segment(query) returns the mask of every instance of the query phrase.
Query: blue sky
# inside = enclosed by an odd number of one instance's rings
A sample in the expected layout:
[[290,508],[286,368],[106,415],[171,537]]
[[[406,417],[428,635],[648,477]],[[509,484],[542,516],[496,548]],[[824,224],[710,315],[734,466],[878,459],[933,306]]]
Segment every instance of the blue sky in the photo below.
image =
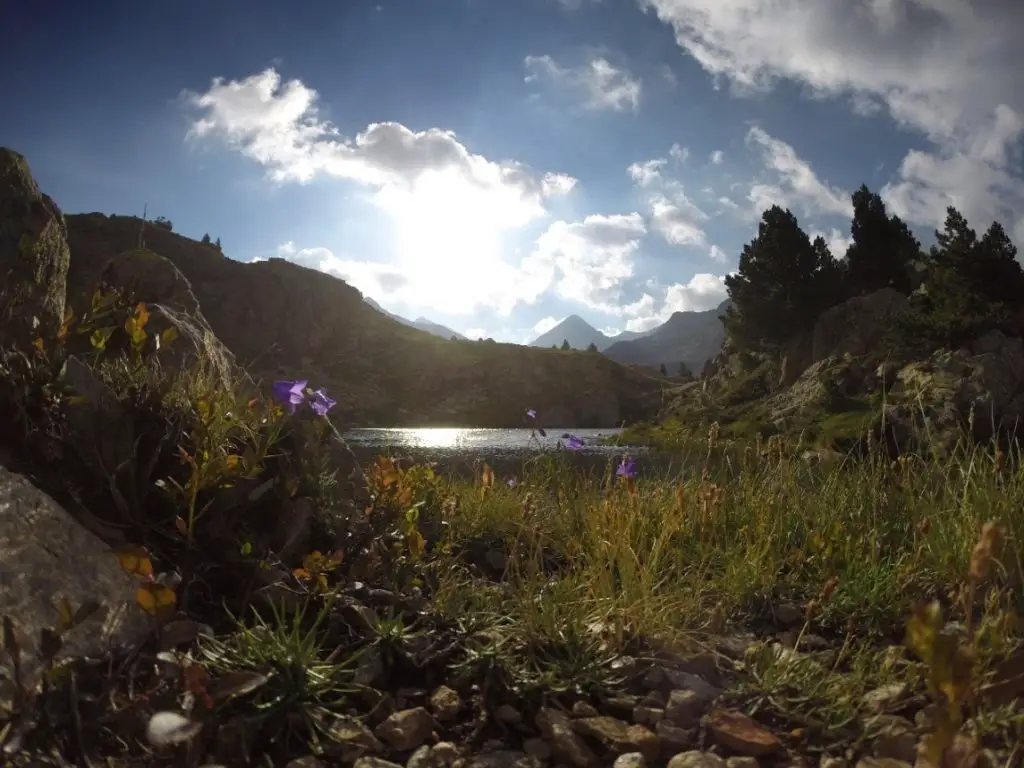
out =
[[723,281],[767,205],[792,207],[807,232],[824,234],[840,256],[849,230],[849,192],[866,182],[927,241],[953,203],[981,230],[996,218],[1024,242],[1024,176],[1021,165],[1024,100],[1024,5],[989,0],[521,0],[357,0],[283,3],[260,0],[160,4],[112,1],[94,4],[17,4],[5,10],[5,28],[16,30],[0,53],[0,70],[19,73],[0,82],[0,143],[25,153],[41,185],[66,212],[98,211],[168,217],[183,235],[220,237],[228,256],[244,261],[278,255],[347,279],[389,310],[411,317],[422,315],[471,335],[523,342],[574,312],[599,328],[644,330],[678,310],[713,308],[725,297]]

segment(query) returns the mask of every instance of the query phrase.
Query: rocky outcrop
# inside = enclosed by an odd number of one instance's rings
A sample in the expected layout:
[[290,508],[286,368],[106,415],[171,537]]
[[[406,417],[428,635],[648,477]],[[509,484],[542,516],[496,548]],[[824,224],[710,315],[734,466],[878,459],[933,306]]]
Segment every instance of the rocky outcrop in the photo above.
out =
[[56,328],[63,320],[69,257],[65,221],[57,205],[39,190],[25,158],[12,150],[0,147],[0,290],[0,307],[4,308],[0,321],[0,343],[7,343],[16,338],[28,338],[27,330]]
[[[609,427],[653,417],[661,403],[661,383],[654,377],[597,355],[492,343],[441,339],[397,322],[368,306],[359,292],[339,279],[277,258],[248,264],[228,259],[216,249],[152,225],[143,231],[145,248],[168,259],[183,275],[215,334],[255,379],[310,378],[325,386],[339,402],[332,414],[343,423],[358,425],[435,425],[521,426],[525,408],[535,408],[545,424],[578,427]],[[72,255],[69,299],[77,308],[86,305],[91,288],[101,277],[112,256],[137,249],[141,222],[138,218],[87,214],[67,217]]]

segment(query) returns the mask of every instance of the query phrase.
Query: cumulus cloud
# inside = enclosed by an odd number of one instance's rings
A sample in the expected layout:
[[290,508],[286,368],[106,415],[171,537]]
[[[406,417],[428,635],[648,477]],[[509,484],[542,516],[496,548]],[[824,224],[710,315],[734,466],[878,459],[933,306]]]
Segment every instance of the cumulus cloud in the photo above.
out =
[[647,230],[643,218],[639,213],[616,215],[591,215],[578,222],[556,221],[538,238],[535,249],[523,261],[522,269],[537,296],[551,285],[562,298],[611,314],[620,314],[623,310],[621,305],[625,283],[634,275],[634,260]]
[[857,114],[870,114],[884,108],[897,123],[916,131],[934,144],[930,151],[910,151],[884,196],[893,210],[914,223],[937,226],[944,217],[945,205],[956,204],[980,226],[995,218],[1023,229],[1024,193],[1017,166],[1007,150],[1021,139],[1021,116],[1024,112],[1024,49],[1019,46],[1020,29],[1024,29],[1024,5],[1003,0],[874,0],[867,2],[824,0],[809,5],[805,0],[638,0],[639,6],[652,12],[673,29],[678,45],[714,77],[728,82],[738,93],[769,90],[782,78],[805,85],[815,97],[845,99]]
[[807,234],[812,241],[820,236],[824,239],[832,255],[838,259],[844,258],[847,250],[852,243],[852,235],[848,232],[845,233],[836,228],[831,228],[827,233],[819,230],[813,230]]
[[681,146],[677,143],[673,143],[669,150],[669,157],[679,163],[684,163],[688,158],[690,154],[689,149]]
[[726,263],[728,259],[727,255],[719,246],[712,244],[709,251],[709,257],[713,260],[720,263]]
[[617,67],[603,57],[595,58],[579,66],[572,67],[559,64],[549,55],[536,56],[531,55],[524,58],[524,64],[527,74],[524,80],[528,83],[546,80],[558,86],[578,91],[585,96],[587,107],[594,109],[605,109],[615,111],[638,110],[642,89],[642,81],[625,69]]
[[672,245],[687,246],[706,246],[706,235],[701,224],[709,219],[708,215],[688,197],[682,184],[675,178],[667,178],[663,172],[671,159],[680,165],[689,153],[677,144],[672,144],[668,157],[656,158],[631,164],[626,171],[637,187],[645,191],[650,209],[651,229],[659,234]]
[[551,316],[546,316],[535,324],[532,329],[536,337],[548,332],[562,322],[566,318],[557,319]]
[[661,158],[631,164],[627,169],[629,175],[633,182],[642,187],[646,187],[651,186],[661,179],[661,171],[667,161]]
[[709,161],[713,164],[717,165],[722,163],[724,160],[724,152],[721,150],[715,150],[710,153],[709,157]]
[[662,297],[659,302],[649,293],[645,293],[638,305],[643,304],[642,311],[633,312],[634,316],[626,324],[627,330],[638,332],[649,330],[663,324],[674,312],[687,311],[703,311],[714,309],[727,298],[727,289],[724,281],[726,276],[707,273],[696,273],[687,283],[674,283],[664,286],[652,281],[648,284],[648,288]]

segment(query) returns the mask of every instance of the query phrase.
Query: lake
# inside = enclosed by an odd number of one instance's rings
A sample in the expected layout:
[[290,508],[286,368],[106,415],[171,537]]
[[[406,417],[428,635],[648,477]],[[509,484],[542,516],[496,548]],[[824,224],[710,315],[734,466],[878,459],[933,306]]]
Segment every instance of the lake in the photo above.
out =
[[557,452],[564,433],[576,435],[584,441],[584,447],[579,452],[571,452],[574,462],[586,467],[598,468],[627,452],[634,455],[644,450],[640,448],[599,445],[597,439],[617,435],[618,429],[587,429],[555,428],[547,429],[547,437],[542,437],[529,429],[515,428],[502,429],[425,427],[421,428],[368,428],[347,430],[343,435],[349,446],[362,462],[382,453],[410,456],[418,460],[437,462],[442,469],[460,472],[469,471],[475,459],[485,459],[497,470],[515,471],[525,459],[543,452]]

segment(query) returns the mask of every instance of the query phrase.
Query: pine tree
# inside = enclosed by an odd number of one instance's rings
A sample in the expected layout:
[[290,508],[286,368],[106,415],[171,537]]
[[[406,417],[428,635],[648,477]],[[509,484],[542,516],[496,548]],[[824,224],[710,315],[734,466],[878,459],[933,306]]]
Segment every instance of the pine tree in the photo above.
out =
[[852,196],[854,212],[851,227],[852,242],[846,253],[848,295],[860,295],[878,290],[884,287],[890,287],[902,293],[909,294],[911,290],[910,269],[911,262],[920,257],[920,244],[903,221],[897,216],[889,216],[884,203],[879,195],[871,191],[863,184]]
[[572,348],[567,340],[568,339],[563,339],[563,342],[561,348],[563,350],[569,350]]

